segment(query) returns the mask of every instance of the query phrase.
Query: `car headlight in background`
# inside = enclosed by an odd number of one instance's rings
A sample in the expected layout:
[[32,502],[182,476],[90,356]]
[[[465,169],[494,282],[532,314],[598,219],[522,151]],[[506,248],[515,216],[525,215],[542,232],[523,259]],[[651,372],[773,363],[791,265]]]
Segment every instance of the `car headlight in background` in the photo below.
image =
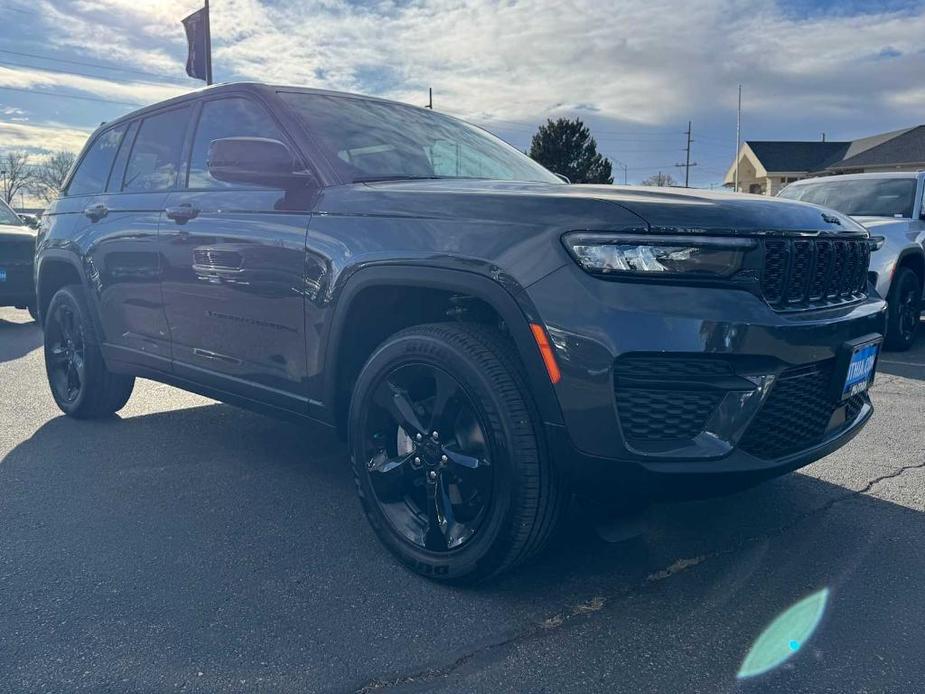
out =
[[745,253],[756,245],[752,239],[696,236],[666,236],[607,233],[573,232],[564,236],[563,240],[570,253],[585,270],[596,275],[609,275],[666,277],[677,276],[711,278],[729,278],[743,268]]

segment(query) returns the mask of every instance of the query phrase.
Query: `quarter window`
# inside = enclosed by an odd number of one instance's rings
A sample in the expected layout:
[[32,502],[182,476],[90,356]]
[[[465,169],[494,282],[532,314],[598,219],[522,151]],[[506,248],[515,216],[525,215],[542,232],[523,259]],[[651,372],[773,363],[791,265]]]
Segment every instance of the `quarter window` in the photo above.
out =
[[143,120],[130,155],[122,189],[129,192],[153,192],[171,190],[176,184],[181,150],[190,111],[188,106],[148,117]]
[[210,176],[207,163],[209,148],[213,140],[230,137],[260,137],[284,140],[284,136],[266,110],[258,104],[248,99],[236,97],[224,99],[208,101],[203,106],[193,143],[188,179],[188,188],[193,189],[236,187],[237,184],[220,181]]
[[67,195],[90,195],[100,193],[104,190],[115,157],[124,133],[127,126],[121,125],[106,131],[99,135],[81,161],[68,187]]

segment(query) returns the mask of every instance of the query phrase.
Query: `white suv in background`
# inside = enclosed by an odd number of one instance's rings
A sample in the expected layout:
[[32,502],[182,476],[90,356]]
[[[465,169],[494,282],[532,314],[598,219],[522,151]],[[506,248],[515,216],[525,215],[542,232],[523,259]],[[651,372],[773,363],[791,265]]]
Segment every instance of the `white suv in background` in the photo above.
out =
[[878,292],[889,301],[888,322],[885,347],[903,351],[912,345],[920,319],[925,288],[925,210],[922,205],[925,194],[925,172],[885,172],[834,176],[806,179],[792,183],[779,192],[779,196],[828,207],[850,216],[869,230],[872,236],[882,236],[885,242],[872,254],[870,267],[871,279]]

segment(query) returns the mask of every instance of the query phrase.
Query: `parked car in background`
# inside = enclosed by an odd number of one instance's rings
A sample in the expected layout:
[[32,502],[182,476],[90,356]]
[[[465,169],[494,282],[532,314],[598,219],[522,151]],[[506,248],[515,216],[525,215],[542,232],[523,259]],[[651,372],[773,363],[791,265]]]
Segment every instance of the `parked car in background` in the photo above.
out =
[[29,311],[33,318],[36,318],[36,309],[33,270],[35,250],[36,230],[26,224],[19,215],[0,199],[0,306],[12,306]]
[[[37,283],[49,387],[60,409],[74,418],[107,417],[124,406],[139,375],[275,415],[317,420],[345,433],[362,508],[384,545],[413,570],[438,580],[482,580],[522,562],[546,545],[573,490],[616,499],[659,493],[713,496],[787,472],[835,451],[859,432],[874,411],[868,394],[884,325],[885,303],[868,293],[869,232],[845,216],[793,201],[679,189],[570,185],[482,129],[426,109],[363,96],[255,84],[225,84],[172,99],[107,122],[90,138],[60,196],[45,213],[37,251]],[[833,252],[825,273],[809,276],[806,261],[820,243]]]
[[925,208],[922,201],[925,196],[925,172],[890,172],[846,175],[807,179],[790,184],[779,193],[780,197],[818,204],[850,216],[873,234],[884,238],[882,246],[872,254],[870,271],[872,281],[881,295],[887,298],[889,307],[885,347],[903,351],[912,345],[919,325],[925,289]]

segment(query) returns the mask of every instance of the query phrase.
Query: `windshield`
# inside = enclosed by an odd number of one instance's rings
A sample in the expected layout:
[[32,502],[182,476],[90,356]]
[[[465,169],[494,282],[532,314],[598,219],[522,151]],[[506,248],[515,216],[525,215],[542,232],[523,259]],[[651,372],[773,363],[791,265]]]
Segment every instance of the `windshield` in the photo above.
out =
[[2,200],[0,200],[0,225],[10,225],[21,226],[24,224],[20,217]]
[[285,92],[280,96],[300,114],[309,130],[344,177],[353,182],[386,180],[442,178],[474,178],[562,183],[557,177],[522,153],[487,132],[458,120],[424,109],[354,97]]
[[825,206],[847,215],[856,216],[912,217],[917,180],[910,178],[872,178],[868,179],[838,180],[834,179],[792,186],[782,190],[779,196]]

